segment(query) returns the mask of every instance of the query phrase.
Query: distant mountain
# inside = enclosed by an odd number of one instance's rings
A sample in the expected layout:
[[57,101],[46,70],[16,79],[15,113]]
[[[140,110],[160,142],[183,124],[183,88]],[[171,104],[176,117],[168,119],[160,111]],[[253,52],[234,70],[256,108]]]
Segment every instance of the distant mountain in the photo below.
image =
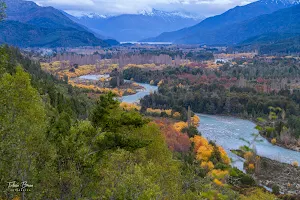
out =
[[195,16],[189,13],[179,12],[166,12],[154,9],[150,12],[142,11],[138,14],[125,14],[117,16],[108,16],[96,14],[92,13],[78,17],[70,17],[70,19],[87,27],[97,33],[101,35],[109,36],[116,39],[120,41],[136,41],[155,36],[163,32],[168,31],[173,31],[182,28],[194,25],[200,22],[204,17]]
[[204,43],[209,45],[218,44],[222,44],[226,45],[231,44],[236,44],[247,39],[251,37],[257,36],[268,33],[290,33],[295,34],[300,33],[300,4],[292,7],[286,8],[267,15],[263,15],[247,21],[230,25],[213,31],[208,31],[207,33],[199,32],[196,34],[188,36],[177,41],[177,42],[182,43]]
[[144,40],[144,41],[161,42],[189,43],[199,43],[208,44],[212,42],[203,38],[209,38],[210,34],[214,34],[219,30],[226,27],[230,28],[230,26],[234,24],[243,22],[265,14],[269,14],[281,9],[286,8],[299,4],[300,0],[261,0],[242,6],[238,6],[227,11],[223,14],[208,18],[204,20],[198,24],[194,26],[173,32],[167,32],[160,35],[156,37]]
[[0,43],[6,43],[22,47],[64,47],[87,46],[109,46],[109,44],[98,38],[84,27],[71,20],[58,10],[52,7],[41,7],[31,1],[15,0],[4,0],[7,6],[6,12],[7,16],[6,20],[0,23],[0,28],[1,32],[0,39]]
[[0,33],[1,31],[0,39],[0,43],[4,43],[16,46],[23,47],[46,47],[50,48],[61,47],[67,47],[90,46],[100,46],[104,47],[109,46],[109,44],[97,38],[92,34],[88,32],[84,31],[80,31],[75,29],[58,29],[39,27],[34,25],[23,23],[16,21],[11,21],[7,20],[0,23]]

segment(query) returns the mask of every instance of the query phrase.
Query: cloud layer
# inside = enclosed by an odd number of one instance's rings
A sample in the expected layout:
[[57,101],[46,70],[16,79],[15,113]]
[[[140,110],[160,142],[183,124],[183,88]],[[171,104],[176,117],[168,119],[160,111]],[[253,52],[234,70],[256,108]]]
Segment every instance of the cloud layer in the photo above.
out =
[[160,9],[167,11],[186,11],[199,14],[197,15],[208,16],[219,14],[233,7],[239,5],[243,5],[254,1],[256,0],[32,0],[40,5],[45,6],[52,6],[59,9],[64,10],[71,13],[79,15],[81,13],[93,13],[114,15],[121,14],[128,14],[137,13],[143,10],[149,11],[153,8]]

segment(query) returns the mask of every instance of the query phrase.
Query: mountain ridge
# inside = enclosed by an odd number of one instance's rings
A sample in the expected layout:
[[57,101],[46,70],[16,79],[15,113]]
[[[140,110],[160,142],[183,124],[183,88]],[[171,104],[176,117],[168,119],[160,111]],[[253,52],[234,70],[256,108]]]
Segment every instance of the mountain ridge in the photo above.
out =
[[[107,47],[109,44],[98,38],[84,27],[76,23],[67,17],[60,11],[52,7],[41,7],[32,1],[14,0],[4,0],[7,6],[6,13],[7,17],[4,21],[0,23],[0,28],[2,31],[0,37],[0,42],[22,47],[64,47],[87,46],[98,46]],[[31,37],[31,41],[27,39]]]
[[[111,37],[123,42],[128,41],[136,41],[144,39],[153,36],[157,35],[165,31],[176,30],[184,27],[193,25],[197,23],[203,19],[187,13],[176,12],[178,11],[171,12],[167,12],[154,9],[150,12],[145,11],[138,14],[124,14],[116,16],[98,17],[102,14],[96,14],[77,17],[73,16],[70,19],[89,28],[90,29],[99,34]],[[97,17],[90,18],[95,15]]]
[[156,37],[143,40],[141,41],[156,42],[173,42],[178,43],[182,42],[184,37],[190,37],[201,32],[201,34],[227,26],[233,24],[245,21],[265,14],[269,14],[281,9],[289,7],[295,4],[299,4],[300,0],[296,0],[291,2],[288,0],[261,0],[242,6],[237,6],[219,15],[214,16],[206,19],[199,23],[193,26],[176,31],[172,32],[166,32],[161,34]]
[[249,38],[263,34],[276,32],[279,33],[300,33],[300,4],[294,6],[279,10],[273,13],[269,14],[262,15],[246,21],[234,24],[217,29],[206,33],[200,32],[196,34],[187,36],[176,42],[177,43],[195,43],[212,45],[217,44],[228,45],[232,44],[236,44]]

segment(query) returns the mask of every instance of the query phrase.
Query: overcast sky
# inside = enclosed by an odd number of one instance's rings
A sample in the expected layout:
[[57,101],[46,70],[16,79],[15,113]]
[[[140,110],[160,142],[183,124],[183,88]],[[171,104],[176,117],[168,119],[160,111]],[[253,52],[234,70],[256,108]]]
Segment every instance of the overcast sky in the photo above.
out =
[[214,15],[219,14],[235,6],[240,5],[244,5],[251,2],[256,0],[32,0],[40,5],[45,6],[52,6],[59,9],[64,10],[68,12],[73,14],[88,13],[95,13],[109,15],[113,15],[129,13],[137,13],[143,10],[149,11],[153,8],[168,11],[185,11],[195,13],[199,15],[208,17]]

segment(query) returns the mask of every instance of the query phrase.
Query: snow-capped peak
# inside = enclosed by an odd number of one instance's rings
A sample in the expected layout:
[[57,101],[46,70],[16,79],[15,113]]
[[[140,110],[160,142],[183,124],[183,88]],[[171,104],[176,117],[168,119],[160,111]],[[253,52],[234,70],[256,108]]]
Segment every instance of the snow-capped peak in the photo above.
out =
[[95,13],[89,13],[85,14],[79,17],[83,18],[81,17],[95,18],[101,18],[105,19],[109,17],[106,15],[99,14]]
[[203,19],[203,17],[201,16],[196,15],[191,13],[178,11],[167,12],[165,11],[154,9],[150,10],[152,11],[143,10],[139,11],[138,14],[148,16],[152,16],[169,17],[177,17],[193,19]]
[[88,13],[80,11],[70,11],[66,10],[65,12],[79,19],[83,18],[100,19],[105,19],[110,17],[109,15],[105,15],[92,12]]
[[276,4],[291,5],[295,5],[300,4],[300,0],[260,0],[263,2],[267,4],[272,3],[272,4]]

